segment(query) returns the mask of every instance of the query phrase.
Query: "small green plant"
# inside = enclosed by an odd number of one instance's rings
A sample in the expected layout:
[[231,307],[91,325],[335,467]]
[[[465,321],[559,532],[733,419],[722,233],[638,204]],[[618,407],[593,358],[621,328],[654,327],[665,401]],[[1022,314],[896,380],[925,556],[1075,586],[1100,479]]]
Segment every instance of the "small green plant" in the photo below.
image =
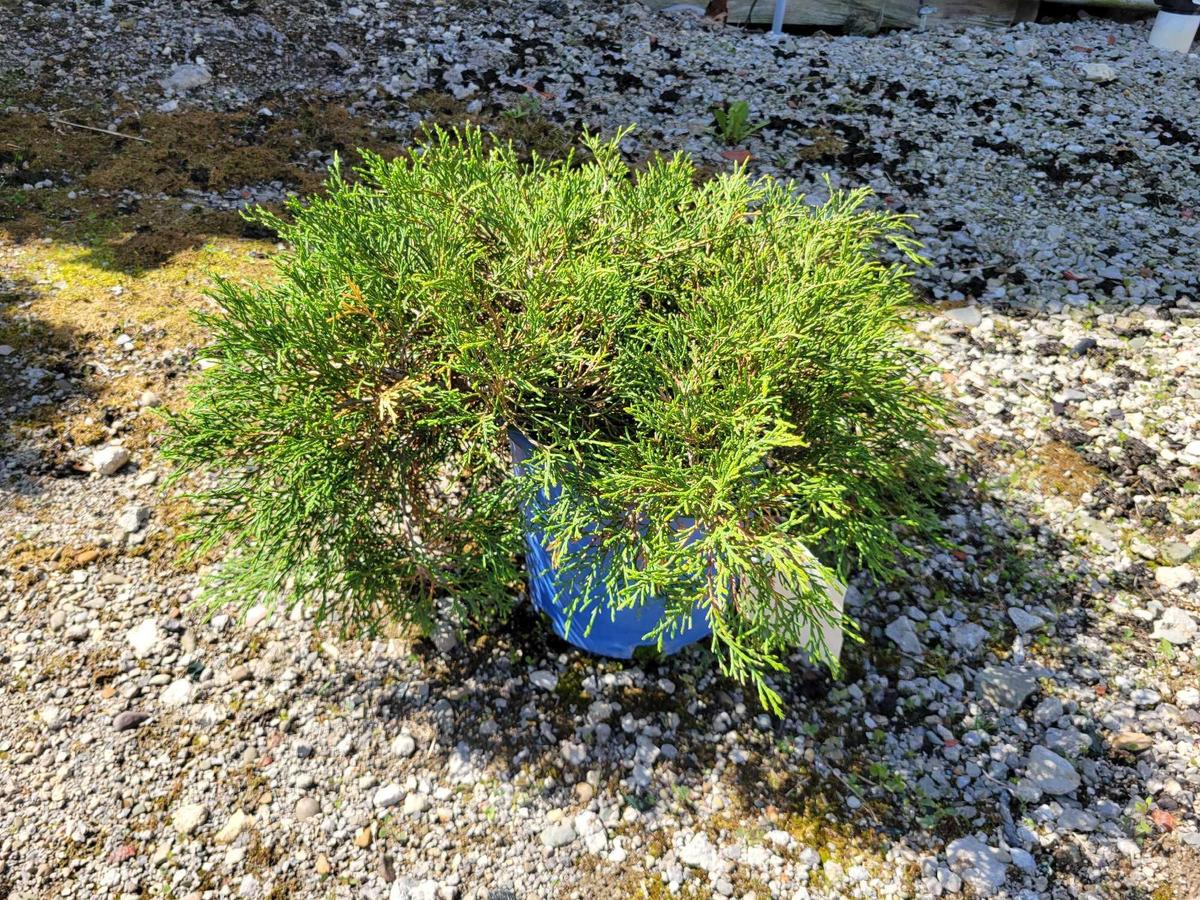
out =
[[520,96],[514,104],[500,112],[501,116],[518,122],[540,114],[541,110],[541,104],[537,97],[530,94],[525,94]]
[[1136,800],[1130,818],[1132,825],[1132,834],[1139,839],[1143,839],[1151,835],[1154,830],[1150,817],[1152,806],[1152,798],[1147,798]]
[[[814,210],[789,186],[736,171],[699,185],[688,157],[656,160],[635,174],[622,159],[617,142],[585,136],[588,159],[521,162],[511,147],[492,145],[480,130],[434,131],[410,154],[390,161],[369,154],[352,182],[335,166],[324,194],[291,205],[291,222],[263,212],[254,215],[290,245],[274,282],[256,287],[220,280],[213,295],[222,311],[202,318],[214,337],[205,354],[215,362],[190,390],[190,407],[174,419],[165,451],[181,478],[193,472],[213,477],[194,498],[191,553],[225,552],[205,586],[211,604],[300,603],[355,630],[395,621],[431,630],[442,615],[483,627],[504,618],[522,597],[523,508],[549,484],[573,499],[537,513],[559,567],[586,581],[571,615],[594,616],[597,595],[612,609],[630,609],[658,597],[667,608],[646,639],[661,642],[702,609],[711,626],[711,649],[728,676],[754,683],[764,704],[778,711],[779,697],[766,679],[797,648],[836,667],[817,625],[851,627],[820,586],[859,567],[883,577],[892,572],[912,530],[933,527],[927,501],[936,484],[931,428],[942,419],[941,405],[928,393],[923,357],[898,339],[910,297],[908,264],[881,259],[882,244],[919,263],[904,218],[862,208],[866,193],[838,193]],[[612,563],[601,573],[564,549],[586,533]],[[538,448],[521,473],[514,472],[506,435],[516,428]],[[677,523],[686,515],[700,527],[684,542]]]
[[905,791],[907,783],[901,774],[893,771],[884,763],[877,761],[869,763],[867,775],[879,787],[893,794],[899,794]]
[[740,144],[753,134],[765,127],[765,123],[750,123],[750,108],[745,101],[739,100],[719,107],[715,107],[713,111],[715,122],[715,132],[726,144],[735,146]]

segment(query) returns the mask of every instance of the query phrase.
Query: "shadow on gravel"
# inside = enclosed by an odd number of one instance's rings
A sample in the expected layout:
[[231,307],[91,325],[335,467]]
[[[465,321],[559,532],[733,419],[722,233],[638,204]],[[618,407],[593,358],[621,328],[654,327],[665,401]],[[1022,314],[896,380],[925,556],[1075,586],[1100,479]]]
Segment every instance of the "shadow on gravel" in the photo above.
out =
[[0,280],[0,346],[7,348],[0,359],[0,455],[6,460],[0,471],[0,493],[22,494],[33,490],[36,481],[26,476],[84,477],[87,473],[74,467],[66,458],[74,444],[88,441],[91,431],[83,425],[74,434],[64,429],[63,408],[74,401],[94,398],[84,341],[75,329],[46,321],[27,309],[38,288],[26,283]]
[[[982,833],[990,845],[1030,848],[1044,868],[1029,881],[1045,890],[1049,862],[1058,886],[1111,883],[1128,864],[1123,857],[1098,871],[1093,832],[1136,840],[1185,872],[1200,856],[1170,833],[1190,813],[1157,791],[1154,755],[1114,748],[1112,738],[1135,715],[1125,672],[1162,665],[1144,622],[1115,616],[1113,604],[1143,605],[1156,591],[1150,571],[1141,563],[1119,572],[1092,570],[1080,549],[1028,515],[1021,506],[961,486],[984,476],[977,470],[961,474],[941,512],[951,549],[924,548],[906,576],[885,585],[860,584],[853,611],[868,638],[845,652],[845,677],[838,681],[799,663],[781,685],[788,712],[782,721],[764,718],[752,695],[719,674],[707,653],[695,647],[672,658],[636,663],[588,657],[559,640],[522,604],[506,627],[442,657],[429,644],[418,645],[426,684],[385,694],[378,711],[384,722],[416,724],[436,734],[436,753],[506,782],[517,780],[555,806],[581,809],[592,792],[578,785],[587,780],[639,810],[670,816],[687,811],[702,820],[714,841],[761,843],[769,830],[781,830],[836,861],[865,856],[883,867],[886,849],[899,843],[918,854],[938,851],[955,838]],[[1051,748],[1084,778],[1081,788],[1063,795],[1041,792],[1025,777],[1026,756],[1035,744]],[[923,646],[920,654],[905,654],[881,632],[902,614],[912,621]],[[558,676],[552,700],[530,683],[529,670],[550,664]],[[1031,828],[1055,824],[1066,816],[1078,824],[1042,848]],[[1007,613],[1016,605],[1045,622],[1021,633]],[[715,782],[725,802],[716,810],[700,804]],[[1200,736],[1200,717],[1188,710],[1179,721]],[[909,864],[902,877],[918,893],[921,873]],[[568,761],[563,742],[587,752],[579,765]],[[617,824],[615,833],[637,833],[642,825]],[[765,887],[743,877],[738,892]]]

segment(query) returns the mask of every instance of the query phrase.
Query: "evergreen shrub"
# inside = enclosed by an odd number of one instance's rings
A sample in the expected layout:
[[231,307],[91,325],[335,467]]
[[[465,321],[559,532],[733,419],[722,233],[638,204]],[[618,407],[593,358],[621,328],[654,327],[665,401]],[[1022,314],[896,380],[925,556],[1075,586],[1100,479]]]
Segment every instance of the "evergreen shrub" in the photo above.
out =
[[[193,554],[228,548],[207,585],[210,603],[299,602],[352,628],[399,620],[430,630],[442,614],[483,627],[504,618],[522,596],[522,506],[539,490],[560,484],[568,498],[538,514],[557,549],[585,535],[608,557],[608,602],[621,609],[657,595],[668,606],[655,634],[671,634],[700,604],[712,621],[711,649],[728,675],[755,683],[764,704],[779,708],[769,676],[797,648],[836,667],[814,625],[835,621],[850,629],[816,582],[860,568],[886,576],[905,547],[906,535],[930,523],[928,501],[936,470],[931,432],[943,416],[918,353],[901,342],[912,265],[921,261],[904,217],[867,209],[865,192],[840,193],[814,208],[785,184],[735,171],[700,183],[687,156],[656,160],[635,172],[612,141],[585,136],[582,157],[525,163],[477,130],[432,130],[411,154],[391,161],[368,154],[353,180],[334,167],[323,194],[292,204],[287,221],[259,210],[253,217],[287,242],[275,280],[254,287],[221,280],[213,291],[221,312],[203,317],[215,340],[205,354],[215,362],[192,387],[189,408],[175,418],[165,450],[182,476],[206,473],[189,537]],[[513,426],[539,447],[523,475],[514,473],[506,438]],[[694,518],[702,536],[685,542],[676,522]]]

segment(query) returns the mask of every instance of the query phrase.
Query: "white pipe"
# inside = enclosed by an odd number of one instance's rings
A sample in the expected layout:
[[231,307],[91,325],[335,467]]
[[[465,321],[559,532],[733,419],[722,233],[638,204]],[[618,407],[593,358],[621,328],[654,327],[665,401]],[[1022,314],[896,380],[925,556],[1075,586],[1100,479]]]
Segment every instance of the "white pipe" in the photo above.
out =
[[1158,11],[1149,40],[1151,45],[1166,50],[1170,50],[1187,54],[1200,24],[1200,15],[1188,15],[1162,11]]
[[774,10],[771,33],[776,34],[783,34],[783,23],[787,0],[776,0]]

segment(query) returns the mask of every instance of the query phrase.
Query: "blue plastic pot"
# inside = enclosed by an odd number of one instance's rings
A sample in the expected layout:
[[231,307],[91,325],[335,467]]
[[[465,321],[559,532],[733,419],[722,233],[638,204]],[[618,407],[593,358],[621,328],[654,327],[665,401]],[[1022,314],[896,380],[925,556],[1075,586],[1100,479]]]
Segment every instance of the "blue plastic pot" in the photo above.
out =
[[[552,564],[544,533],[535,523],[537,513],[558,502],[570,502],[559,485],[539,493],[524,509],[527,574],[533,606],[548,616],[555,632],[572,645],[598,655],[629,659],[638,647],[657,647],[657,641],[645,637],[658,625],[665,611],[664,603],[653,598],[636,607],[616,610],[610,606],[602,581],[609,562],[585,538],[570,544],[566,553],[584,556],[597,576],[588,601],[568,624],[568,610],[580,600],[582,587],[576,583],[578,574],[563,574]],[[697,607],[688,626],[663,641],[662,652],[671,654],[708,636],[711,631],[706,610]],[[535,447],[524,435],[510,427],[508,434],[513,463],[519,472]],[[693,529],[694,521],[680,521],[680,532]]]

